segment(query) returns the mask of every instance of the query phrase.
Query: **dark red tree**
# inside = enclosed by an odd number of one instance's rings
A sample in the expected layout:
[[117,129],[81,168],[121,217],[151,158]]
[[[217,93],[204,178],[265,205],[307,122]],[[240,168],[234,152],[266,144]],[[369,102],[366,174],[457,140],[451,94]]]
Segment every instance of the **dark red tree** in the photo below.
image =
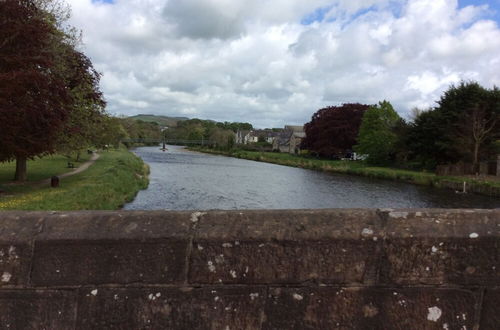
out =
[[26,180],[26,159],[52,152],[56,138],[67,117],[73,101],[63,73],[59,70],[58,55],[54,48],[56,44],[62,40],[61,33],[46,16],[35,4],[33,0],[2,0],[0,4],[0,119],[0,161],[16,160],[16,169],[15,180]]
[[369,106],[357,103],[352,104],[350,103],[339,106],[327,107],[319,110],[313,115],[311,121],[305,125],[306,136],[302,143],[302,148],[320,156],[327,157],[331,157],[343,155],[355,145],[364,112],[369,108]]

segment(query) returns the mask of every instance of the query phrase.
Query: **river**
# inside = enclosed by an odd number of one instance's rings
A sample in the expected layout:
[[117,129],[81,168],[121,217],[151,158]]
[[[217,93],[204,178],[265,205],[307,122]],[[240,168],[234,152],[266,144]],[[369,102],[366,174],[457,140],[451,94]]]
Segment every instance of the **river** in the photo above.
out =
[[139,192],[134,201],[125,205],[123,209],[155,210],[266,209],[359,208],[500,208],[500,199],[471,194],[458,194],[452,191],[364,177],[322,172],[227,157],[192,152],[178,146],[168,146],[168,151],[163,152],[157,147],[144,147],[135,149],[134,153],[143,159],[151,167],[150,182],[148,189]]

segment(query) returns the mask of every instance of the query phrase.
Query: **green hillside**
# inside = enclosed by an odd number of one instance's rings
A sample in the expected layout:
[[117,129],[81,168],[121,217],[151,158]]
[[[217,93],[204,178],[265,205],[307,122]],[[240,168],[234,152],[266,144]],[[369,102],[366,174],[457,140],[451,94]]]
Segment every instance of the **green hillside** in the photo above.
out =
[[178,122],[180,121],[189,120],[189,118],[185,117],[173,117],[157,115],[145,114],[138,114],[140,115],[131,116],[127,118],[138,120],[141,120],[145,122],[155,122],[162,126],[172,127],[176,127]]

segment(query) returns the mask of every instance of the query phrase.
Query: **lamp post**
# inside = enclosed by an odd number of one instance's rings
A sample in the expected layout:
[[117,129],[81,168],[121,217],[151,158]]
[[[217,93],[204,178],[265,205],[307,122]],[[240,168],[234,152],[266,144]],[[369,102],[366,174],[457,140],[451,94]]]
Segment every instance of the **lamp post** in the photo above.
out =
[[166,129],[162,129],[161,131],[162,135],[162,148],[159,150],[162,150],[164,152],[169,149],[166,148],[165,134],[164,130]]

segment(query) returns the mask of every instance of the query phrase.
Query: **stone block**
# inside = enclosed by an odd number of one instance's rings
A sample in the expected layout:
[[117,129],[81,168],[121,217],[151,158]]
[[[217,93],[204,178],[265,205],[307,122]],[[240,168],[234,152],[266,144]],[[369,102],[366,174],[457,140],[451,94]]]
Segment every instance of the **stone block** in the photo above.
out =
[[62,213],[47,218],[43,232],[36,238],[32,276],[32,281],[35,285],[48,286],[61,285],[70,286],[90,284],[110,284],[149,283],[154,284],[181,283],[185,281],[186,267],[186,255],[191,229],[190,213],[175,212],[158,215],[153,212],[97,212],[91,213],[77,212],[68,214]]
[[299,329],[303,330],[328,329],[378,329],[382,330],[401,329],[472,329],[474,324],[474,305],[477,300],[477,295],[469,291],[446,289],[420,288],[416,289],[403,288],[395,289],[320,287],[318,288],[276,288],[271,290],[266,308],[266,319],[262,329]]
[[386,227],[386,234],[383,247],[383,258],[380,264],[380,283],[404,285],[421,284],[483,285],[500,285],[500,212],[480,210],[444,210],[440,212],[430,211],[407,211],[387,212],[388,221]]
[[214,329],[260,329],[264,314],[264,308],[266,297],[266,289],[262,287],[239,287],[171,288],[160,288],[151,287],[138,289],[81,289],[77,329],[128,329],[132,330],[143,329],[174,329],[179,330]]
[[488,288],[485,293],[481,312],[481,318],[480,329],[485,330],[496,330],[500,329],[500,288],[492,289]]
[[229,283],[233,284],[268,283],[300,283],[311,281],[322,283],[371,283],[375,281],[380,241],[378,237],[383,234],[381,220],[374,210],[316,210],[291,212],[275,211],[212,212],[203,217],[193,243],[189,279],[189,283]]
[[43,290],[0,290],[0,329],[20,329],[27,330],[50,329],[74,329],[76,318],[76,292],[63,290],[59,291]]
[[29,277],[30,265],[32,257],[32,246],[35,235],[42,229],[43,217],[41,213],[35,212],[0,212],[0,286],[29,285]]
[[185,263],[187,242],[176,240],[165,241],[159,240],[149,240],[145,243],[138,240],[123,240],[117,241],[60,241],[36,242],[35,247],[35,257],[33,265],[32,283],[37,286],[72,286],[90,284],[118,284],[141,283],[159,284],[180,283],[185,282]]

